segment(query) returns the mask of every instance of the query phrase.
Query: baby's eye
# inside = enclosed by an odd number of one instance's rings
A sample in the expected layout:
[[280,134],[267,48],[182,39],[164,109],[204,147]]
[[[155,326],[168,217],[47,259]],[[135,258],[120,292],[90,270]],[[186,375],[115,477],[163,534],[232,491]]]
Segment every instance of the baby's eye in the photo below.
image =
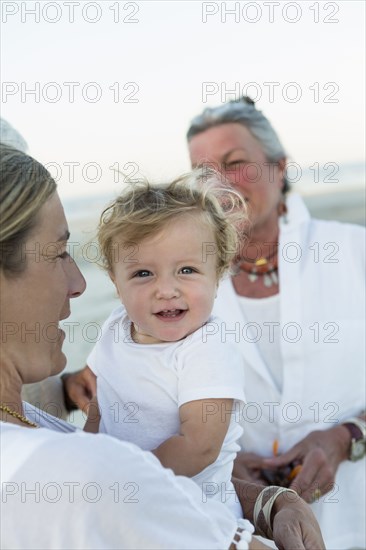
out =
[[181,273],[186,274],[191,274],[197,271],[194,268],[190,267],[184,267],[180,269]]
[[57,256],[58,258],[65,259],[68,257],[69,257],[69,253],[66,251],[62,253]]
[[142,278],[147,277],[151,275],[151,272],[147,270],[140,270],[135,273],[134,273],[133,277],[137,277]]

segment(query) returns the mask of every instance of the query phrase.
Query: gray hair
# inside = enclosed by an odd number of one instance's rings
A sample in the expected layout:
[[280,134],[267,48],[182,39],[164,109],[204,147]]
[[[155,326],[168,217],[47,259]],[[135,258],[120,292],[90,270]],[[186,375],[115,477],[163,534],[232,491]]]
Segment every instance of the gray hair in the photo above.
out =
[[17,150],[22,151],[20,152],[26,153],[28,149],[27,143],[20,133],[15,129],[12,125],[2,118],[0,118],[0,142],[11,146]]
[[[249,96],[243,96],[242,99],[229,101],[228,103],[212,108],[207,108],[199,115],[193,119],[187,133],[187,140],[190,141],[192,137],[210,128],[227,123],[238,123],[244,125],[259,142],[262,146],[265,154],[269,162],[277,162],[287,156],[284,148],[277,134],[268,120],[261,111],[256,109],[254,101]],[[290,187],[285,176],[284,181],[283,192],[286,193]]]

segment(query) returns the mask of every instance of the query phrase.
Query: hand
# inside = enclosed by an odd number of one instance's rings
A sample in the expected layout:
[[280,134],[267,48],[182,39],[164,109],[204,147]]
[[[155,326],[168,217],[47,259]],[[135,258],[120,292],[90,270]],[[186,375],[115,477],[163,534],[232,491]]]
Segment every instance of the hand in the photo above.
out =
[[[284,492],[277,497],[274,502],[271,514],[271,523],[273,534],[273,539],[279,550],[323,550],[325,547],[317,521],[310,507],[297,495],[288,492]],[[254,510],[256,501],[263,489],[260,485],[241,480],[233,477],[233,482],[242,507],[244,516],[251,521],[253,520]]]
[[240,479],[255,483],[260,485],[267,486],[268,482],[261,476],[261,471],[263,467],[263,457],[253,453],[248,453],[242,451],[238,453],[236,458],[234,462],[233,472],[233,476]]
[[310,507],[300,498],[294,499],[294,495],[283,493],[277,497],[273,507],[274,512],[273,525],[273,538],[279,550],[321,550],[325,549],[324,543],[318,523]]
[[[249,549],[252,550],[272,550],[272,547],[266,546],[268,545],[263,544],[263,542],[259,540],[254,536],[253,536],[252,540],[249,544]],[[236,545],[232,543],[229,548],[229,550],[236,550]]]
[[98,433],[99,431],[100,422],[101,418],[100,411],[96,395],[95,395],[89,403],[88,410],[88,417],[86,422],[84,426],[84,431],[91,433]]
[[347,429],[342,426],[338,426],[329,430],[312,432],[302,440],[286,452],[276,457],[261,460],[264,467],[273,470],[287,466],[294,462],[302,464],[302,467],[295,479],[291,483],[290,488],[294,489],[305,501],[310,503],[319,498],[334,488],[335,477],[339,464],[348,457],[348,449],[350,441],[350,436]]
[[69,411],[78,408],[87,413],[90,402],[96,393],[96,377],[87,365],[85,368],[74,373],[65,373],[62,377],[64,388],[66,406]]
[[273,525],[273,539],[280,550],[325,550],[325,545],[320,530],[319,526],[311,509],[301,498],[293,499],[294,495],[284,493],[276,498],[273,508],[274,512]]

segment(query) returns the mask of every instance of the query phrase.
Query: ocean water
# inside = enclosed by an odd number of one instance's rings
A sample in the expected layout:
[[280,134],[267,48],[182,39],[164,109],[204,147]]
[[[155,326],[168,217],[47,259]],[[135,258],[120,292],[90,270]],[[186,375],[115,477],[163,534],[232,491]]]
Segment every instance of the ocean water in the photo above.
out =
[[[99,338],[101,326],[108,315],[119,303],[114,287],[108,276],[98,265],[100,260],[95,237],[96,228],[101,211],[112,198],[110,194],[102,194],[99,196],[85,197],[64,201],[66,215],[68,219],[71,233],[70,249],[87,282],[87,289],[81,297],[71,301],[71,316],[62,323],[66,334],[64,350],[68,358],[67,371],[75,371],[84,366],[88,355]],[[365,169],[362,163],[339,166],[336,174],[334,165],[324,167],[302,170],[301,180],[293,182],[293,189],[302,195],[312,215],[317,218],[330,219],[365,225]],[[314,181],[318,175],[319,181]]]

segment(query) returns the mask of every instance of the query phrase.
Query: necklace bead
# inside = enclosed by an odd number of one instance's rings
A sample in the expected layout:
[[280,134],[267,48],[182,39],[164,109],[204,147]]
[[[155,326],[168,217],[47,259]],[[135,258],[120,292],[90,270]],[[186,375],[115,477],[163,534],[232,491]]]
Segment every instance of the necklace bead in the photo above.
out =
[[273,285],[278,285],[278,262],[277,257],[272,256],[271,258],[266,258],[262,257],[258,260],[254,262],[248,262],[244,260],[238,261],[236,265],[235,274],[239,274],[241,271],[246,273],[249,281],[252,283],[256,282],[260,278],[261,278],[265,287],[269,288]]

